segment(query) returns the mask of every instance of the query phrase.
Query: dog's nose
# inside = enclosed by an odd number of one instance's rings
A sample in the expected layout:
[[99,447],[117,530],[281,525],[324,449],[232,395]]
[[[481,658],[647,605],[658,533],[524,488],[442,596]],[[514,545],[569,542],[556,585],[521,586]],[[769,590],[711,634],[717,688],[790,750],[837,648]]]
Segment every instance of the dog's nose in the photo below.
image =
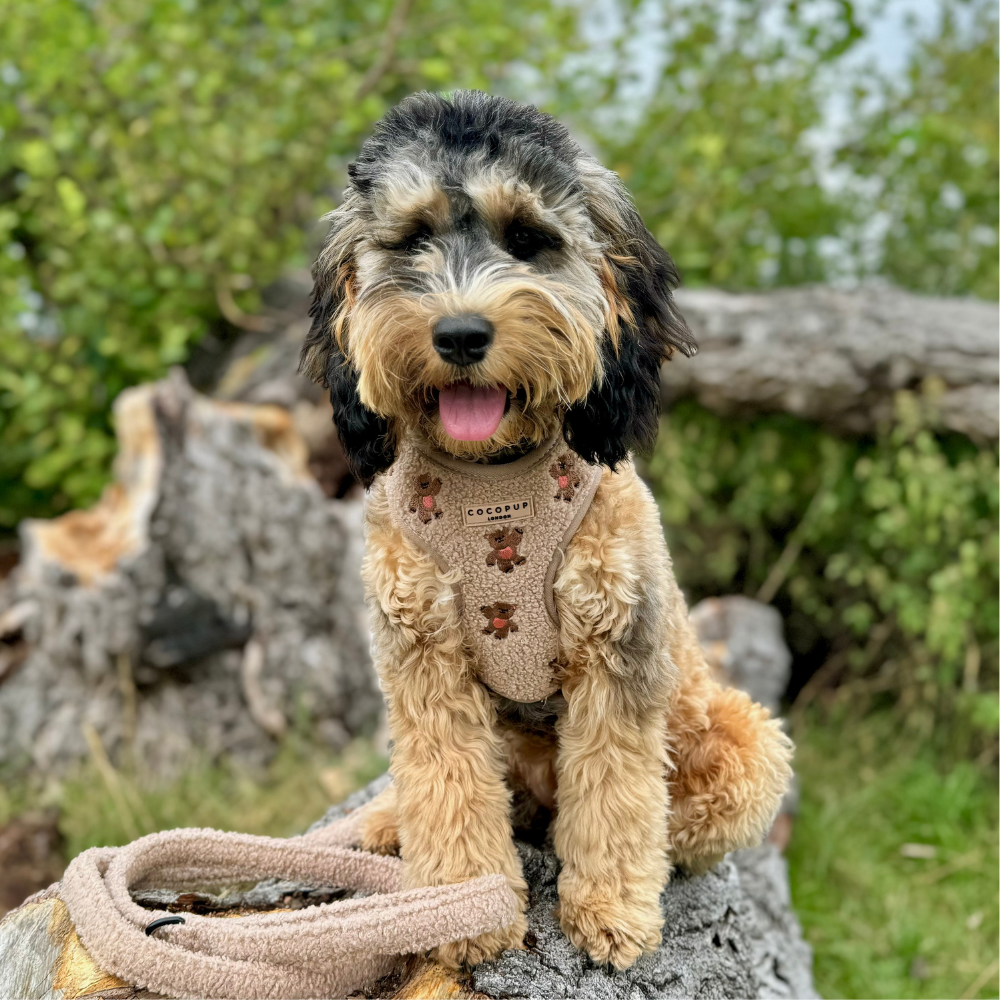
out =
[[433,327],[433,346],[441,358],[446,362],[460,366],[467,366],[483,360],[493,340],[494,332],[492,323],[484,317],[477,315],[462,315],[441,318]]

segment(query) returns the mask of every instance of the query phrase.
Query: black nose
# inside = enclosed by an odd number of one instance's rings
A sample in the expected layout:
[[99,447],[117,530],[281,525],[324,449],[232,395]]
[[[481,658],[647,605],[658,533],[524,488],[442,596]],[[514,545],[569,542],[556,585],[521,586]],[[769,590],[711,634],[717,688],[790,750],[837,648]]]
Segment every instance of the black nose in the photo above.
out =
[[460,366],[467,366],[483,360],[493,340],[493,324],[484,317],[477,315],[442,317],[433,327],[433,346],[442,359],[446,362]]

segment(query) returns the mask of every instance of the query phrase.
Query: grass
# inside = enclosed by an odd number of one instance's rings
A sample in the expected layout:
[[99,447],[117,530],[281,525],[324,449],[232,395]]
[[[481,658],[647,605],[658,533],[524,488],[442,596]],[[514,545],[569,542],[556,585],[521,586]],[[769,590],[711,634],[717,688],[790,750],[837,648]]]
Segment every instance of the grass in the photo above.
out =
[[875,715],[863,720],[821,725],[806,723],[798,734],[796,767],[802,786],[801,811],[788,852],[794,903],[815,956],[814,972],[817,989],[823,997],[916,998],[997,997],[998,940],[998,837],[996,776],[964,760],[944,770],[919,748],[907,745],[888,718]]
[[57,808],[67,860],[90,846],[121,845],[144,834],[176,827],[208,827],[281,837],[301,833],[331,805],[386,770],[389,761],[374,751],[370,742],[357,740],[337,756],[317,749],[294,737],[287,738],[273,763],[262,773],[255,773],[231,763],[197,764],[171,783],[156,784],[110,766],[100,749],[74,776],[41,790],[0,786],[0,823],[30,807]]

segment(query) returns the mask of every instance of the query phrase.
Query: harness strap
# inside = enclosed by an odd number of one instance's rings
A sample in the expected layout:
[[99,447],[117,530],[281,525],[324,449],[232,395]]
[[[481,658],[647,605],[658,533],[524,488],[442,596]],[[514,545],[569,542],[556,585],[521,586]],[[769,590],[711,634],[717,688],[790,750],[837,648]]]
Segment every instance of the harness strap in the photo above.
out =
[[[518,917],[518,901],[503,875],[488,875],[454,885],[400,890],[402,861],[347,848],[356,841],[361,810],[301,838],[278,839],[203,829],[183,829],[151,834],[121,848],[93,848],[78,855],[66,869],[59,891],[82,943],[97,964],[132,985],[171,997],[244,998],[340,997],[365,987],[390,971],[399,956],[506,927]],[[147,925],[171,914],[138,906],[128,891],[152,884],[161,887],[261,879],[270,876],[367,891],[375,894],[294,911],[252,914],[233,919],[185,914],[183,924],[162,925],[149,937]]]

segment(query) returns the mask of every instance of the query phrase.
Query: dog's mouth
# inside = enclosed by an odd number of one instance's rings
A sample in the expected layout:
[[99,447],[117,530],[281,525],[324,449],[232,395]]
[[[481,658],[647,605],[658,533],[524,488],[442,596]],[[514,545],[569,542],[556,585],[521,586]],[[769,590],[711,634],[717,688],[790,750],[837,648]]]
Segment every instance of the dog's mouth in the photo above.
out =
[[438,390],[438,410],[445,431],[453,439],[459,441],[485,441],[494,435],[509,405],[509,393],[505,386],[480,386],[465,382],[455,382]]

